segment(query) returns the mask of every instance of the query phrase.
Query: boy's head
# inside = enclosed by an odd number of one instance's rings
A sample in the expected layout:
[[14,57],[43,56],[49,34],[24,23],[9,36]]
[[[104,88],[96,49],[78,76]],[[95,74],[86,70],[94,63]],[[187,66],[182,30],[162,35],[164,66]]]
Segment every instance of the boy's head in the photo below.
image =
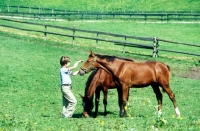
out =
[[70,58],[66,56],[62,56],[60,59],[60,65],[63,66],[66,64],[68,64],[70,62]]

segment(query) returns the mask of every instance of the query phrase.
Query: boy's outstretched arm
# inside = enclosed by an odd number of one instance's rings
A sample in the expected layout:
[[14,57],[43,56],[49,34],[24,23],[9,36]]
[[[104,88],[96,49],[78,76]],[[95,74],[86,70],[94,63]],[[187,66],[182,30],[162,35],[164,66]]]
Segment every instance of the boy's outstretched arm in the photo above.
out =
[[75,75],[79,74],[79,71],[76,71],[71,74],[71,75],[75,76]]
[[72,70],[76,68],[80,62],[83,62],[83,60],[80,60],[76,62],[73,66],[68,69],[71,70]]

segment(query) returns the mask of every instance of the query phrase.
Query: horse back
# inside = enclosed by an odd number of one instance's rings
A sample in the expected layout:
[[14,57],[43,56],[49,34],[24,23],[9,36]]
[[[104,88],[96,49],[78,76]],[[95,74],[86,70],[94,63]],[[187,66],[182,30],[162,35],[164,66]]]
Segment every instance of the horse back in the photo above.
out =
[[169,82],[169,70],[168,66],[161,62],[153,61],[148,61],[144,62],[131,62],[125,63],[123,66],[123,70],[121,67],[121,70],[118,75],[120,77],[118,77],[121,83],[119,84],[128,84],[129,87],[145,87],[152,84],[153,83],[163,81],[167,83]]
[[151,68],[155,70],[156,80],[157,81],[161,82],[162,81],[168,83],[169,83],[170,75],[170,69],[169,65],[167,65],[161,62],[153,61],[147,61],[146,63],[152,66],[153,67],[155,68]]

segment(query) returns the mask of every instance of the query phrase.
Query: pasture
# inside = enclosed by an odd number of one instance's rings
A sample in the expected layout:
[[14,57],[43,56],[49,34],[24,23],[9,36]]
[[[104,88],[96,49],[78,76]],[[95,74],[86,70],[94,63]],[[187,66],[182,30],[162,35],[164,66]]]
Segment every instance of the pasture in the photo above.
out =
[[[158,58],[151,58],[152,51],[144,49],[129,47],[123,55],[122,51],[123,46],[117,46],[112,43],[99,42],[98,49],[95,48],[95,41],[82,39],[75,39],[75,45],[71,45],[72,39],[58,36],[48,35],[45,42],[43,38],[44,34],[24,31],[2,27],[0,26],[0,99],[0,131],[98,131],[192,131],[200,130],[200,106],[199,102],[200,88],[200,59],[196,56],[165,52],[161,51]],[[175,93],[178,106],[181,113],[180,119],[176,117],[173,105],[167,94],[163,94],[163,102],[162,117],[156,116],[157,106],[157,101],[154,93],[151,87],[139,89],[130,88],[129,105],[127,110],[128,118],[119,118],[119,110],[116,89],[108,90],[108,96],[107,117],[103,117],[103,104],[102,93],[100,98],[99,113],[97,118],[83,118],[83,114],[82,100],[78,94],[84,95],[85,84],[90,74],[83,76],[72,76],[72,85],[74,94],[78,102],[72,119],[65,119],[61,117],[62,102],[61,98],[59,68],[60,69],[59,59],[63,55],[70,56],[72,65],[77,60],[81,59],[86,60],[88,57],[90,49],[99,54],[114,55],[125,58],[130,58],[138,62],[142,62],[148,60],[155,60],[163,62],[171,67],[171,90]],[[114,33],[148,37],[157,37],[169,40],[194,44],[200,44],[199,35],[200,37],[200,25],[198,21],[194,23],[181,21],[182,22],[170,21],[169,23],[163,22],[155,22],[149,21],[145,22],[124,20],[110,21],[56,21],[34,20],[36,23],[56,25],[98,31],[102,31]],[[155,11],[174,11],[174,5],[176,5],[176,10],[181,11],[199,10],[199,1],[181,0],[177,5],[177,1],[168,1],[164,0],[160,1],[138,1],[134,0],[118,1],[114,0],[104,1],[92,1],[94,0],[80,1],[76,0],[70,1],[59,0],[50,2],[45,0],[41,1],[37,0],[21,1],[4,0],[0,4],[7,5],[32,6],[36,7],[40,6],[57,9],[61,9],[92,11],[130,11],[134,10]],[[191,47],[161,42],[159,48],[175,49],[192,52],[199,53],[199,47]],[[44,27],[13,23],[0,20],[0,23],[32,29],[44,30]],[[72,33],[61,29],[56,31],[63,33]],[[33,20],[19,19],[17,21],[33,21]],[[55,29],[50,29],[50,31],[55,31]]]
[[[199,78],[194,79],[190,78],[183,78],[176,74],[177,72],[190,73],[185,70],[189,70],[193,67],[199,68],[199,64],[197,57],[191,61],[191,59],[179,60],[172,60],[168,58],[157,58],[157,60],[165,62],[172,67],[171,87],[176,95],[177,103],[181,113],[181,118],[176,118],[174,110],[171,102],[166,94],[163,95],[163,117],[158,117],[155,115],[157,102],[154,94],[151,88],[137,89],[132,88],[130,92],[130,97],[128,109],[128,113],[129,117],[125,118],[119,118],[119,113],[117,101],[117,93],[115,89],[109,90],[108,99],[108,107],[107,105],[108,114],[106,118],[103,117],[103,107],[102,98],[100,101],[99,114],[96,119],[91,118],[87,119],[83,118],[82,115],[83,109],[81,99],[78,94],[84,94],[85,83],[89,74],[83,77],[81,76],[72,77],[73,83],[73,90],[78,102],[74,116],[72,119],[63,119],[60,114],[61,110],[61,94],[59,85],[60,81],[59,76],[59,58],[63,55],[69,55],[73,64],[78,59],[86,59],[89,53],[90,47],[73,46],[69,44],[64,44],[53,41],[46,41],[36,38],[31,38],[26,36],[22,36],[4,32],[1,31],[0,39],[1,39],[0,49],[1,55],[0,59],[1,63],[0,67],[1,71],[0,89],[1,93],[0,118],[0,130],[62,130],[60,131],[79,130],[85,131],[92,130],[164,130],[200,130],[199,97],[200,92],[199,87],[200,83]],[[131,58],[137,61],[143,61],[149,59],[155,59],[144,55],[140,60],[138,54],[121,54],[121,52],[112,51],[108,51],[104,49],[94,49],[94,51],[103,54],[117,55],[123,57]],[[178,69],[179,65],[181,69]]]

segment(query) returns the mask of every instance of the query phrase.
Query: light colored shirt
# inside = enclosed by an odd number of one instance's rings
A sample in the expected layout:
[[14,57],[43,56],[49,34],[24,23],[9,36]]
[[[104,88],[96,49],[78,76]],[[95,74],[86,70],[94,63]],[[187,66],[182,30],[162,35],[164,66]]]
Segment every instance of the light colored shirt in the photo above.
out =
[[70,68],[61,68],[60,71],[61,85],[64,84],[71,84],[72,82],[70,76],[71,72],[72,73],[69,69]]

